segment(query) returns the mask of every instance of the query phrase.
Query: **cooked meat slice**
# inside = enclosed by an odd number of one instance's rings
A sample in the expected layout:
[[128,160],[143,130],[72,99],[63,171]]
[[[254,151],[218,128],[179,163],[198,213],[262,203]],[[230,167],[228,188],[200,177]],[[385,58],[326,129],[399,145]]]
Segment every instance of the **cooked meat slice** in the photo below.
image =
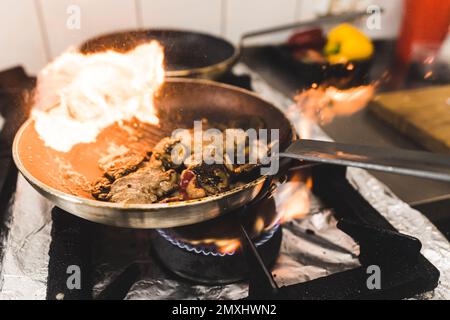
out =
[[131,187],[128,189],[119,189],[113,193],[110,197],[110,201],[112,202],[128,204],[139,204],[154,203],[158,201],[157,197],[154,193],[143,190],[135,189]]
[[229,185],[229,176],[224,166],[215,164],[211,165],[203,163],[200,165],[194,165],[183,171],[181,178],[181,187],[185,189],[190,199],[191,198],[199,198],[208,195],[213,195],[228,189]]
[[188,183],[186,187],[185,192],[188,200],[189,199],[195,199],[202,198],[207,196],[207,193],[205,189],[199,186],[197,181],[197,177],[194,176]]
[[103,201],[108,201],[109,199],[109,194],[112,182],[107,178],[103,177],[97,181],[92,187],[91,189],[91,193],[95,199]]
[[151,203],[158,201],[158,199],[170,193],[176,189],[178,180],[177,174],[174,170],[162,171],[162,170],[146,166],[128,175],[118,179],[112,183],[109,194],[110,201],[115,202],[134,204]]
[[105,171],[104,176],[113,181],[130,173],[135,171],[141,167],[146,159],[146,155],[128,152],[128,153],[115,157],[100,162],[100,167]]
[[165,170],[171,169],[180,167],[172,161],[171,153],[175,145],[181,141],[179,140],[166,137],[161,140],[154,148],[149,162],[149,166],[153,168],[162,168]]
[[180,184],[179,182],[181,192],[184,196],[184,200],[201,198],[207,196],[207,193],[205,189],[201,187],[198,183],[196,174],[189,169],[185,169],[182,173],[180,177]]

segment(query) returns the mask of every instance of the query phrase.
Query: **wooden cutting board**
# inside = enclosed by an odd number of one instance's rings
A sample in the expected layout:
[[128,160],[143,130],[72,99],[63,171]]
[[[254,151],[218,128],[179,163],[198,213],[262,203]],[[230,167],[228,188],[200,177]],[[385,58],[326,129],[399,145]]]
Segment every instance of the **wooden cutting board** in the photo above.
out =
[[440,86],[427,88],[399,91],[377,95],[369,106],[370,110],[382,119],[429,150],[444,153],[450,153],[450,85]]

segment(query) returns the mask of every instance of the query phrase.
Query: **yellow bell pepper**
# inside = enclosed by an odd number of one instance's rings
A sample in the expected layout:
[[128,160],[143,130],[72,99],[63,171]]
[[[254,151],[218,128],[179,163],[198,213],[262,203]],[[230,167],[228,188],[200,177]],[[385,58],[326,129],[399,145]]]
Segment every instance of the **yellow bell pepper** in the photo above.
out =
[[324,52],[327,57],[329,62],[334,64],[337,63],[344,63],[351,61],[365,60],[371,57],[374,51],[374,47],[370,39],[366,35],[356,28],[349,24],[345,23],[334,28],[329,32],[327,42],[324,49]]

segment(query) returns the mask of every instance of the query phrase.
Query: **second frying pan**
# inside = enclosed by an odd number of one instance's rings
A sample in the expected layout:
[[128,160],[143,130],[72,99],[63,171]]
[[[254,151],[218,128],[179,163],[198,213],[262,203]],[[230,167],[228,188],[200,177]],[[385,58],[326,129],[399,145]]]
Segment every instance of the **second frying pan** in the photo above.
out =
[[166,69],[166,77],[184,77],[214,79],[220,76],[230,69],[239,58],[239,49],[229,42],[224,39],[207,34],[198,32],[166,29],[148,29],[150,30],[127,31],[108,34],[94,38],[82,44],[79,50],[84,53],[94,53],[110,49],[121,52],[125,52],[140,44],[153,40],[157,40],[163,45],[165,53]]

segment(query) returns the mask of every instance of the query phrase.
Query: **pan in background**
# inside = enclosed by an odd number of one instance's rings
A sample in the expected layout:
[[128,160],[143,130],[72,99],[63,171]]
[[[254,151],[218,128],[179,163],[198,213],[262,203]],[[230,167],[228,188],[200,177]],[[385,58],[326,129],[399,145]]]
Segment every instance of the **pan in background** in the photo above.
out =
[[91,39],[81,45],[80,51],[84,53],[93,53],[108,50],[113,50],[121,52],[125,52],[132,49],[139,44],[153,40],[157,40],[163,45],[165,54],[166,72],[166,77],[186,77],[197,78],[216,79],[225,73],[235,64],[238,59],[240,54],[238,48],[224,39],[207,34],[198,32],[177,30],[161,29],[147,29],[149,30],[126,31],[108,34]]
[[329,63],[306,62],[296,58],[294,52],[293,48],[286,44],[275,46],[271,46],[270,49],[274,58],[278,61],[280,66],[284,67],[291,72],[295,73],[302,85],[307,88],[314,84],[320,85],[325,84],[332,85],[344,89],[369,83],[369,74],[372,63],[372,59],[357,61],[353,61],[346,63],[331,64]]

